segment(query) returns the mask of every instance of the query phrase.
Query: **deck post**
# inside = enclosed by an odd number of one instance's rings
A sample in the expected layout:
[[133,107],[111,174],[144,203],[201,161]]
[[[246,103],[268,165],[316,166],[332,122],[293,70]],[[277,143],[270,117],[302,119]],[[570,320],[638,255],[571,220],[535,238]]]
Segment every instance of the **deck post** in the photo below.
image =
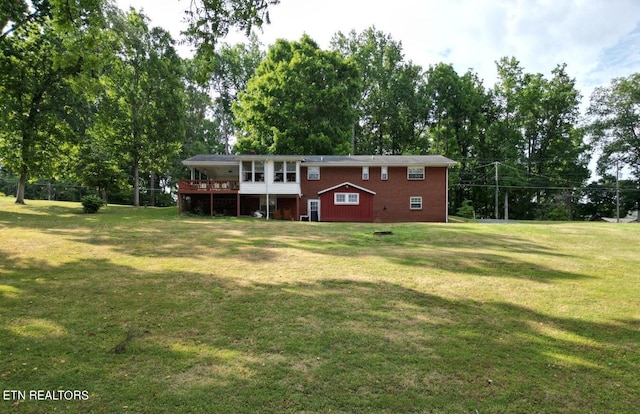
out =
[[210,214],[212,218],[214,215],[214,211],[213,209],[214,205],[213,196],[213,192],[211,192],[210,195]]
[[295,220],[298,221],[300,220],[300,195],[297,195],[296,198],[296,216]]
[[238,193],[236,194],[237,202],[237,218],[241,217],[240,216],[240,194]]

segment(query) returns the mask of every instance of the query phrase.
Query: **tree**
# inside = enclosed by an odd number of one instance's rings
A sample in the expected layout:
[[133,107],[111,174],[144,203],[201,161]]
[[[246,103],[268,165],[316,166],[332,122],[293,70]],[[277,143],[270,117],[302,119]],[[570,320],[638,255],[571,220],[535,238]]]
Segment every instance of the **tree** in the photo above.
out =
[[39,22],[26,22],[14,28],[9,36],[0,40],[0,107],[0,159],[3,165],[20,177],[16,197],[16,203],[24,204],[25,185],[29,176],[44,175],[51,178],[58,164],[70,151],[76,131],[74,118],[77,114],[78,95],[72,86],[72,79],[81,71],[81,62],[77,57],[66,60],[67,52],[64,46],[64,36],[54,29],[50,19],[45,17]]
[[237,44],[232,46],[224,44],[211,55],[199,53],[194,61],[195,66],[199,69],[198,78],[199,83],[206,85],[214,97],[212,108],[213,115],[217,122],[220,135],[224,142],[224,153],[229,154],[231,150],[231,141],[237,134],[232,107],[237,100],[238,93],[246,89],[249,79],[253,77],[258,66],[265,57],[264,53],[260,48],[260,44],[256,36],[252,35],[248,44]]
[[219,118],[215,116],[214,104],[210,94],[210,88],[207,80],[202,81],[202,60],[196,59],[189,59],[184,61],[185,71],[185,140],[182,147],[181,156],[177,161],[202,153],[216,154],[225,152],[225,141],[228,137],[222,136],[224,129]]
[[359,120],[354,128],[352,151],[357,154],[401,154],[407,147],[411,147],[416,120],[417,100],[417,91],[422,70],[410,62],[405,62],[401,43],[393,40],[390,36],[371,27],[359,34],[352,30],[348,35],[338,32],[332,39],[332,48],[356,63],[360,71],[362,86],[361,95],[356,105]]
[[601,175],[618,167],[627,166],[636,179],[640,179],[640,72],[624,78],[613,79],[609,87],[599,87],[594,90],[587,113],[589,124],[588,130],[591,135],[593,144],[603,151],[598,161],[598,168]]
[[159,28],[149,29],[145,16],[132,9],[127,13],[114,15],[113,29],[116,51],[115,58],[110,62],[101,78],[104,90],[98,101],[98,110],[90,135],[95,139],[109,143],[113,156],[130,166],[133,179],[134,194],[133,205],[140,206],[140,171],[158,172],[167,169],[184,140],[183,110],[184,88],[182,81],[182,64],[175,50],[169,33]]
[[[237,28],[243,31],[248,35],[252,30],[270,22],[269,15],[269,8],[278,4],[280,0],[192,0],[186,13],[189,24],[186,34],[188,39],[198,47],[203,53],[212,53],[219,39],[225,37],[231,29]],[[68,31],[78,26],[77,22],[93,14],[102,15],[102,9],[110,2],[107,0],[6,0],[0,4],[0,41],[15,30],[25,24],[34,22],[45,17],[51,18],[55,26],[62,28]]]
[[638,210],[640,198],[640,188],[635,180],[616,180],[615,176],[606,175],[595,182],[593,182],[586,186],[583,192],[583,197],[585,201],[581,206],[581,213],[583,217],[592,220],[598,220],[604,217],[616,217],[619,203],[620,216],[625,217],[629,211]]
[[270,23],[269,12],[269,7],[279,4],[280,0],[195,0],[191,2],[191,6],[187,13],[189,24],[186,34],[188,39],[197,46],[201,54],[213,56],[218,40],[226,36],[231,28],[236,27],[249,35],[255,27],[260,27],[265,23]]
[[352,123],[356,120],[353,107],[359,96],[359,74],[355,64],[343,58],[339,53],[321,50],[312,39],[305,35],[297,42],[279,40],[269,49],[266,59],[261,62],[254,77],[249,80],[246,90],[239,95],[238,101],[233,108],[239,126],[243,133],[236,146],[236,151],[243,153],[253,152],[275,154],[339,154],[349,152]]
[[479,147],[487,162],[500,161],[504,167],[499,178],[502,187],[510,187],[508,195],[511,200],[511,216],[517,218],[547,218],[553,209],[557,209],[559,203],[565,203],[564,209],[570,219],[577,198],[572,188],[581,186],[588,177],[586,150],[581,129],[576,127],[580,97],[575,87],[575,81],[566,74],[566,65],[558,65],[552,72],[553,77],[550,81],[541,74],[526,73],[515,58],[503,58],[497,64],[499,78],[492,93],[494,110],[488,118],[486,140]]
[[471,183],[479,166],[478,157],[482,148],[481,142],[485,141],[487,103],[489,99],[479,78],[470,70],[461,76],[457,74],[452,65],[442,63],[431,67],[425,73],[425,84],[422,91],[428,103],[422,110],[421,119],[427,129],[427,134],[430,141],[430,152],[447,156],[460,162],[460,166],[451,172],[450,182],[454,187],[452,193],[453,212],[468,198],[476,205],[482,205],[471,193],[471,188],[456,183]]

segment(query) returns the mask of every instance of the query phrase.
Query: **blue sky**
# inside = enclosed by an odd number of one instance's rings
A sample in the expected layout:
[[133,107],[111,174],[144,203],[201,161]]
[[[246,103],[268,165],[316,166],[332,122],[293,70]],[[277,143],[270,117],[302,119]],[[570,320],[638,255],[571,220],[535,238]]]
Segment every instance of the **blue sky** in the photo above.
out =
[[[392,1],[368,0],[282,0],[271,11],[271,25],[265,26],[259,36],[264,45],[270,45],[278,38],[294,40],[307,33],[323,47],[328,47],[331,38],[338,30],[346,33],[354,29],[359,32],[373,25],[403,44],[406,59],[424,67],[441,62],[451,63],[460,74],[471,67],[489,87],[496,81],[495,62],[503,56],[515,56],[527,72],[542,73],[547,77],[556,65],[566,62],[568,74],[575,78],[586,102],[594,87],[607,84],[615,77],[627,76],[640,70],[640,0],[396,0]],[[151,19],[153,24],[168,29],[177,40],[184,25],[182,12],[190,5],[191,0],[117,0],[120,7],[142,9]],[[240,34],[233,34],[224,41],[233,43],[245,40]],[[180,53],[187,56],[190,48],[183,46]]]

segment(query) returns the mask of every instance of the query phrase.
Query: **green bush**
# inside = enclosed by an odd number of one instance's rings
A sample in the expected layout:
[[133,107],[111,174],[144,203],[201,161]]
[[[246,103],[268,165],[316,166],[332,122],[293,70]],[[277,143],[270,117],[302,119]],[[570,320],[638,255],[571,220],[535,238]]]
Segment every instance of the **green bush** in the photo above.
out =
[[103,200],[98,197],[93,195],[89,195],[82,198],[82,203],[84,212],[88,214],[92,214],[97,213],[100,208],[105,204]]
[[475,218],[474,209],[472,205],[470,200],[464,200],[462,204],[458,209],[456,213],[458,216],[471,219]]

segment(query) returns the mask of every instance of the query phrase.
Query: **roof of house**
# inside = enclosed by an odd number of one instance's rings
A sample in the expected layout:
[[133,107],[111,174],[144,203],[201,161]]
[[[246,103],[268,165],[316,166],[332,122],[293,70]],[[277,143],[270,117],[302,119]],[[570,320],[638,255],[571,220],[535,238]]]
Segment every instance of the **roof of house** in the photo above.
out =
[[408,166],[412,165],[419,166],[450,167],[454,166],[458,163],[450,159],[440,155],[317,155],[311,156],[289,155],[210,155],[200,154],[183,161],[183,165],[189,166],[221,164],[235,164],[240,161],[267,160],[290,161],[301,161],[303,165],[318,166]]
[[449,167],[457,164],[456,162],[441,155],[350,155],[342,156],[305,156],[303,162],[306,165],[326,165],[363,166],[404,166],[411,165],[422,166],[426,165],[431,166],[445,166]]

